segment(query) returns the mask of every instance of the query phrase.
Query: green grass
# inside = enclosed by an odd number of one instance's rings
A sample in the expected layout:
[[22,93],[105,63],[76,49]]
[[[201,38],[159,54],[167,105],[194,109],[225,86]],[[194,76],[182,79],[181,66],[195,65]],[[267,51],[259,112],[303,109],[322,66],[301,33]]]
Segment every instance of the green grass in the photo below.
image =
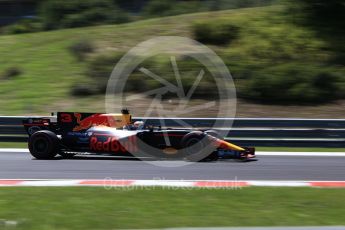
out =
[[30,229],[34,230],[49,229],[96,229],[137,228],[196,227],[231,226],[289,226],[345,225],[345,221],[343,217],[343,211],[345,207],[345,197],[343,189],[284,188],[246,188],[235,190],[218,190],[174,189],[150,188],[138,190],[130,190],[120,189],[106,190],[102,188],[41,188],[0,188],[0,219],[18,221],[18,226],[14,229]]
[[[272,66],[271,59],[289,62],[298,61],[301,65],[309,66],[317,62],[327,61],[330,56],[329,52],[324,51],[325,44],[307,29],[293,26],[285,21],[284,17],[277,16],[282,9],[279,5],[272,7],[263,7],[191,14],[146,20],[120,25],[111,25],[59,30],[55,31],[16,35],[0,36],[0,75],[11,67],[16,67],[22,70],[22,74],[11,79],[0,79],[0,115],[7,115],[48,114],[52,111],[104,111],[104,96],[80,97],[70,96],[71,86],[89,81],[85,75],[86,67],[86,62],[78,62],[68,50],[69,46],[83,39],[93,42],[96,47],[96,54],[114,52],[125,52],[140,42],[156,36],[162,36],[171,35],[193,37],[191,29],[193,23],[211,18],[231,21],[233,23],[241,26],[241,37],[231,45],[223,47],[211,46],[214,50],[222,56],[226,62],[230,64],[230,69],[234,74],[249,65],[256,66]],[[268,49],[273,54],[259,53]],[[325,108],[320,114],[330,112]],[[278,49],[270,49],[274,44]],[[283,53],[283,58],[276,53]],[[263,54],[266,58],[259,56]]]
[[26,148],[28,147],[27,143],[23,142],[0,142],[0,148]]

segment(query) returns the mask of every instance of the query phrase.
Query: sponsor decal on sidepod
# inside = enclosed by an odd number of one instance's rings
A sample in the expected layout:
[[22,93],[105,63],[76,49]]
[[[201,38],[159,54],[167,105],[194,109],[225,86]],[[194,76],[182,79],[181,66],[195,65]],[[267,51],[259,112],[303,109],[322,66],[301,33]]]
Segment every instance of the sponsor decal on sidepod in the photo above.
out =
[[109,136],[104,140],[103,138],[101,139],[96,136],[92,136],[90,140],[90,150],[98,152],[111,152],[115,153],[119,152],[124,153],[128,152],[132,153],[138,151],[137,145],[137,141],[136,136],[131,136],[123,140],[119,141],[118,138]]

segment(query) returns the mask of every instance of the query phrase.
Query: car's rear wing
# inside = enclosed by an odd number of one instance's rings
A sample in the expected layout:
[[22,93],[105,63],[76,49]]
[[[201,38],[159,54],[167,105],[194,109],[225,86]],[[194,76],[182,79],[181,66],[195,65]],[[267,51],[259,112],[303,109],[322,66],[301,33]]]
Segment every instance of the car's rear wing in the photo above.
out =
[[36,132],[40,130],[50,130],[54,132],[56,132],[57,127],[56,126],[56,117],[31,117],[27,119],[25,119],[22,121],[24,128],[28,135],[31,135]]

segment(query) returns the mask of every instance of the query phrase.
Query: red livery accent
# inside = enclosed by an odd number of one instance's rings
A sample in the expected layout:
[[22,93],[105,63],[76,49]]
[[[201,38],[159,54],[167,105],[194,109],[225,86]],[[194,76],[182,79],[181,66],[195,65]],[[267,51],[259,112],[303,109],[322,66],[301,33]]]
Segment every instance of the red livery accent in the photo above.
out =
[[107,116],[103,114],[95,114],[90,116],[86,118],[81,120],[81,115],[80,113],[76,113],[74,114],[77,119],[77,123],[80,124],[74,128],[73,127],[73,131],[78,131],[85,130],[91,127],[92,126],[98,126],[102,125],[110,127],[114,126],[115,122],[116,123],[115,119],[110,116]]
[[65,113],[61,113],[60,118],[61,116],[61,122],[65,123],[69,123],[73,121],[72,118],[71,114]]
[[102,152],[108,152],[119,153],[117,152],[124,153],[129,152],[133,153],[138,151],[137,144],[136,136],[131,136],[127,139],[129,140],[121,141],[121,142],[115,137],[108,137],[105,141],[101,141],[96,137],[98,136],[92,136],[90,140],[90,149],[91,151]]

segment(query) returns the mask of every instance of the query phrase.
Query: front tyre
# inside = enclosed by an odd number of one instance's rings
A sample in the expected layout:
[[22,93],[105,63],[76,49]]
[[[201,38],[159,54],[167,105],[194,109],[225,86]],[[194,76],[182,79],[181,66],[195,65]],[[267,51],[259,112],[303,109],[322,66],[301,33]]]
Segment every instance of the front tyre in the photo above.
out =
[[50,131],[46,130],[41,130],[43,131],[38,131],[31,135],[29,139],[28,145],[31,155],[37,159],[52,159],[59,153],[60,149],[60,145],[59,143],[60,141],[56,134]]
[[214,150],[210,144],[211,144],[208,140],[207,135],[205,135],[205,133],[198,131],[194,131],[187,134],[182,138],[181,143],[182,150],[184,154],[183,154],[188,161],[196,162],[213,161],[219,159],[214,151]]

